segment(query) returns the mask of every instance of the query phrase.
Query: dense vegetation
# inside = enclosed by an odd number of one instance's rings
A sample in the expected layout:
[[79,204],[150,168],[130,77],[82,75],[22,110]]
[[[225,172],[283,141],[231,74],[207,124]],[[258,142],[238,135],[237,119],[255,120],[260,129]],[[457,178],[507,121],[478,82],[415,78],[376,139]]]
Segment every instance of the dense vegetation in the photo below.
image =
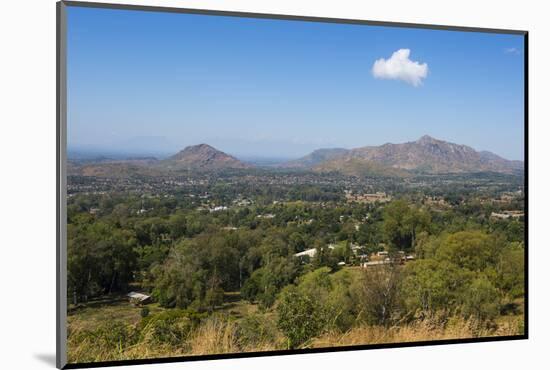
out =
[[[70,360],[89,361],[130,357],[209,352],[199,345],[206,335],[226,332],[225,344],[210,351],[235,351],[292,348],[369,342],[368,336],[383,327],[389,341],[409,340],[394,331],[423,326],[441,330],[432,339],[452,337],[455,330],[466,336],[477,336],[522,333],[522,320],[517,320],[524,294],[524,218],[494,218],[492,212],[524,209],[521,191],[505,202],[498,201],[499,194],[517,190],[520,180],[499,179],[497,187],[490,175],[480,176],[481,180],[457,176],[455,186],[430,184],[431,179],[416,178],[383,185],[394,198],[390,203],[346,202],[343,189],[367,188],[372,185],[351,184],[344,179],[309,185],[255,185],[245,181],[212,181],[153,192],[142,188],[138,191],[112,187],[112,191],[74,192],[68,200],[68,299],[71,303],[69,346]],[[89,328],[85,319],[91,303],[125,294],[132,289],[151,294],[155,303],[132,319],[116,318]],[[386,251],[390,262],[367,268],[359,267],[362,255],[375,259],[378,251]],[[313,248],[317,249],[313,258],[295,258],[295,254]],[[73,178],[71,183],[88,186],[87,178]],[[403,255],[414,256],[414,260],[403,262]],[[145,345],[147,352],[133,351]],[[437,203],[427,201],[435,197],[441,200]],[[245,310],[236,313],[235,305]],[[93,347],[98,351],[85,354]]]

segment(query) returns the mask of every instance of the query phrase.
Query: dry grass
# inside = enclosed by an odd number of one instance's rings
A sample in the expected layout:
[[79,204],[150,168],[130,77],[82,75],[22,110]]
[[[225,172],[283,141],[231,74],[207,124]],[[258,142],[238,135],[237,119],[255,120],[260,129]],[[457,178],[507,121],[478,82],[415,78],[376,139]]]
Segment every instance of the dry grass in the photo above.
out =
[[[239,330],[243,314],[248,317],[250,309],[234,306],[230,307],[224,314],[215,315],[203,320],[182,342],[170,343],[162,343],[150,338],[150,333],[140,323],[139,308],[124,303],[100,307],[90,307],[73,312],[69,317],[68,358],[73,363],[196,355],[266,351],[285,349],[286,340],[275,324],[277,319],[274,313],[265,313],[260,315],[264,323],[261,330],[256,330],[254,325],[248,332],[252,337],[245,338]],[[506,336],[522,334],[523,322],[521,315],[499,317],[492,329],[482,326],[472,320],[453,318],[444,322],[440,319],[425,320],[388,328],[380,326],[361,325],[353,328],[346,333],[332,332],[325,333],[311,340],[305,347],[329,347],[370,344],[395,343],[496,336]],[[162,313],[163,309],[154,305],[150,308],[152,313]],[[229,310],[239,310],[239,315],[227,315]],[[267,329],[268,335],[253,335]]]
[[191,345],[191,349],[190,353],[198,355],[213,354],[239,352],[240,350],[238,345],[237,330],[236,322],[224,320],[218,317],[215,317],[208,320],[202,325],[198,329],[192,337],[190,341]]
[[438,323],[437,320],[425,320],[401,326],[397,326],[388,328],[381,326],[360,326],[352,329],[345,333],[327,333],[315,339],[311,343],[310,347],[327,347],[372,344],[396,343],[443,340],[450,339],[462,339],[497,336],[509,336],[522,334],[523,322],[522,318],[518,317],[509,317],[500,322],[497,327],[489,328],[481,326],[476,321],[459,318],[452,319],[445,325]]

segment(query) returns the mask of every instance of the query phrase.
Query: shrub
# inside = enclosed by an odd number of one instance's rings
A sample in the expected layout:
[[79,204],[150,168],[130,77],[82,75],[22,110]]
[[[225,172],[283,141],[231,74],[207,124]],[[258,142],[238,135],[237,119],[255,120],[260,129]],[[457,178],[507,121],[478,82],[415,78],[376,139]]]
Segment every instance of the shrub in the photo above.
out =
[[386,265],[367,269],[365,272],[362,293],[361,291],[364,312],[367,322],[371,324],[389,326],[399,317],[402,308],[401,287],[402,278],[399,267]]
[[150,311],[148,307],[143,307],[140,312],[140,316],[143,318],[147,317],[149,315]]
[[489,280],[485,276],[481,276],[472,281],[472,282],[464,295],[463,308],[464,317],[471,317],[481,322],[492,321],[499,313],[499,295],[497,290]]
[[260,268],[253,273],[245,282],[240,292],[242,297],[247,300],[251,303],[254,303],[260,293],[260,288],[263,277],[264,269]]
[[341,270],[335,273],[331,273],[331,269],[327,267],[322,267],[302,276],[299,280],[297,288],[298,292],[308,297],[322,308],[323,315],[319,315],[319,320],[322,320],[323,329],[331,330],[346,331],[353,325],[359,312],[358,308],[359,304],[356,292],[359,288],[357,285],[353,275],[347,270]]
[[218,287],[213,287],[209,289],[206,292],[204,300],[204,305],[211,311],[213,311],[216,306],[220,306],[223,302],[224,294],[224,290]]
[[490,266],[494,266],[499,255],[499,245],[498,241],[494,236],[478,231],[461,231],[456,233],[451,234],[444,238],[436,253],[436,259],[453,263],[464,269],[468,269],[472,271],[482,271]]
[[204,314],[198,314],[184,310],[172,309],[174,310],[165,311],[158,314],[145,317],[140,324],[140,340],[154,343],[174,345],[181,345],[186,341],[193,329],[197,326]]
[[295,287],[290,287],[281,293],[280,301],[277,307],[277,311],[279,315],[278,324],[279,329],[284,333],[287,338],[287,347],[290,349],[298,347],[313,337],[317,336],[322,330],[325,319],[323,310],[317,303],[307,296],[297,291]]
[[358,275],[351,273],[347,270],[341,270],[331,276],[332,287],[327,299],[327,309],[328,329],[335,329],[341,332],[345,332],[355,325],[360,314],[363,309],[360,300],[361,281]]
[[497,266],[497,271],[498,277],[495,282],[496,286],[501,289],[511,298],[516,298],[524,296],[524,269],[525,265],[524,256],[524,250],[523,245],[513,244],[505,250],[504,250]]
[[245,283],[241,291],[242,297],[251,302],[258,301],[261,308],[269,308],[275,303],[277,295],[283,287],[293,282],[298,274],[299,266],[297,259],[291,257],[291,259],[280,257],[270,259],[269,263],[265,266],[256,270]]
[[264,315],[254,314],[246,317],[238,323],[237,332],[239,343],[244,347],[248,346],[254,348],[266,343],[272,343],[276,341],[277,335],[277,328],[273,320],[271,320]]
[[465,290],[470,283],[472,278],[472,273],[446,261],[437,261],[430,259],[425,260],[418,260],[407,265],[405,269],[405,276],[401,289],[407,308],[410,313],[417,313],[423,316],[431,316],[438,312],[440,313],[445,312],[447,316],[451,316],[459,307],[461,298]]

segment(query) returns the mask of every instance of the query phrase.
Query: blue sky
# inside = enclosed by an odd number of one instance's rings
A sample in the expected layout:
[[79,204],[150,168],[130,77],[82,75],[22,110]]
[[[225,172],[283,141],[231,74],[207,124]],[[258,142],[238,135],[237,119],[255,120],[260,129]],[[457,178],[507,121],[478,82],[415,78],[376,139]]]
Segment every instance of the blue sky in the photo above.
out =
[[[306,22],[68,7],[68,148],[73,149],[160,155],[171,153],[193,144],[206,143],[239,157],[298,157],[319,148],[334,147],[350,148],[415,140],[424,134],[473,147],[478,150],[489,150],[508,159],[523,159],[523,127],[524,123],[523,90],[523,36]],[[402,79],[380,79],[373,75],[373,64],[382,57],[386,62],[398,49],[410,49],[410,60],[426,65],[427,75],[417,86]]]

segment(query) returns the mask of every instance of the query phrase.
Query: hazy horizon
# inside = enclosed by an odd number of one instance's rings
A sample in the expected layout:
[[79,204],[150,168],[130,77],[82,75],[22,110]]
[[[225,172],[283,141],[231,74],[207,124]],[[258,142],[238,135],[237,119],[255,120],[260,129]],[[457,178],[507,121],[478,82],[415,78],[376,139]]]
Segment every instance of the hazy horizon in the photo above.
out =
[[510,35],[243,18],[120,10],[68,7],[68,149],[101,153],[164,156],[173,154],[187,146],[205,143],[239,158],[299,158],[319,148],[352,148],[413,141],[426,134],[439,139],[492,152],[509,160],[524,160],[523,36]]
[[[226,150],[222,147],[217,146],[207,142],[197,142],[199,143],[190,144],[180,148],[171,150],[134,148],[126,149],[105,148],[83,147],[67,147],[69,159],[78,157],[89,158],[100,157],[102,156],[116,158],[149,157],[154,157],[160,159],[173,155],[189,146],[204,144],[210,145],[216,149],[236,157],[242,160],[289,160],[297,159],[305,156],[316,150],[323,149],[333,149],[337,148],[350,149],[355,149],[360,147],[347,147],[341,146],[319,147],[295,156],[276,156],[270,155],[260,152],[253,154],[246,154],[231,152]],[[365,146],[379,146],[387,143],[400,144],[405,142],[385,142],[383,143],[364,145]],[[431,136],[435,139],[446,141],[454,144],[465,145],[440,138]],[[479,152],[486,151],[482,148],[472,148]],[[420,137],[413,140],[407,140],[406,142],[412,142],[420,139]]]

